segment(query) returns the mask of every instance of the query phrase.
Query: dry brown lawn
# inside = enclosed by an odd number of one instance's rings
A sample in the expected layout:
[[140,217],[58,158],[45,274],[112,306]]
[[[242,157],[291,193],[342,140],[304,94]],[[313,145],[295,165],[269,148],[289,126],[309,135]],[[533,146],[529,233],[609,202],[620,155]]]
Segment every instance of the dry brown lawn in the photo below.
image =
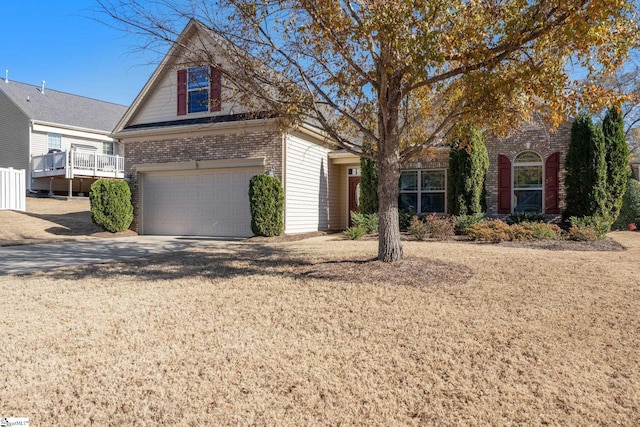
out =
[[80,240],[136,234],[129,231],[115,234],[104,232],[91,221],[89,199],[76,199],[66,200],[39,198],[26,198],[26,212],[0,210],[0,246],[23,244],[44,243],[68,240]]
[[408,267],[392,266],[385,276],[375,263],[362,262],[376,255],[376,242],[351,242],[330,235],[298,242],[231,245],[223,249],[200,250],[70,270],[61,269],[22,276],[0,276],[3,315],[0,320],[0,416],[29,416],[32,425],[372,425],[640,425],[640,282],[637,264],[640,254],[640,233],[621,232],[611,235],[629,249],[618,252],[572,252],[454,242],[405,242]]

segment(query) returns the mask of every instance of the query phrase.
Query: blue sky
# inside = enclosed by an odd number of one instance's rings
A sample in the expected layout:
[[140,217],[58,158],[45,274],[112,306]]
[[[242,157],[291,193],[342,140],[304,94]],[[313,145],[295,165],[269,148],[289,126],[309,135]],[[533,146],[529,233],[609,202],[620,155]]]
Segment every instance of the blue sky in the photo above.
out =
[[2,31],[2,46],[0,50],[0,76],[4,79],[5,69],[9,69],[9,79],[39,86],[42,80],[47,81],[45,87],[126,105],[131,103],[153,72],[159,59],[157,54],[134,52],[140,45],[140,40],[96,21],[91,18],[105,19],[95,14],[96,4],[93,0],[5,0],[0,7],[0,27]]

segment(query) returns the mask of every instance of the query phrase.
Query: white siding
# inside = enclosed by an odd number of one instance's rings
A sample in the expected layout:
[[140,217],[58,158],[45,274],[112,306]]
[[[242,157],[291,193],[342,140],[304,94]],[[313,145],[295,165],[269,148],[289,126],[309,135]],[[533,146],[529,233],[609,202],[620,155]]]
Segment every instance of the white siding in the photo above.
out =
[[293,135],[287,135],[285,155],[285,197],[286,202],[285,215],[285,233],[292,234],[329,229],[329,192],[328,169],[328,154],[330,150]]

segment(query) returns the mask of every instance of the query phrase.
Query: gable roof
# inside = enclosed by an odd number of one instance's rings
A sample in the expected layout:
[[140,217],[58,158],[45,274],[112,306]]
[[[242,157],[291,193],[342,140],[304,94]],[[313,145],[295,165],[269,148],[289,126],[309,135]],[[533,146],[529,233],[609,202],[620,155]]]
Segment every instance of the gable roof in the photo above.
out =
[[[201,31],[204,27],[198,20],[191,18],[174,43],[172,43],[171,47],[132,103],[117,123],[113,130],[114,134],[121,132],[140,109],[145,98],[159,82],[164,74],[173,64],[181,51],[188,38],[197,31]],[[202,34],[209,36],[207,32],[202,31]]]
[[93,130],[111,132],[120,119],[127,110],[126,106],[45,88],[44,93],[41,93],[41,88],[37,86],[13,81],[0,81],[0,91],[4,92],[14,104],[32,120],[47,123]]

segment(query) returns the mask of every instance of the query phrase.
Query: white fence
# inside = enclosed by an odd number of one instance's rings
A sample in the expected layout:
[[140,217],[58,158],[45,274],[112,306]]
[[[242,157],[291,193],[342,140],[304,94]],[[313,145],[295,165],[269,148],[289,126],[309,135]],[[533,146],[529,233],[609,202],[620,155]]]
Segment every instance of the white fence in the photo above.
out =
[[11,168],[0,168],[0,209],[11,210],[25,211],[25,203],[26,191],[25,184],[25,170],[18,170]]

